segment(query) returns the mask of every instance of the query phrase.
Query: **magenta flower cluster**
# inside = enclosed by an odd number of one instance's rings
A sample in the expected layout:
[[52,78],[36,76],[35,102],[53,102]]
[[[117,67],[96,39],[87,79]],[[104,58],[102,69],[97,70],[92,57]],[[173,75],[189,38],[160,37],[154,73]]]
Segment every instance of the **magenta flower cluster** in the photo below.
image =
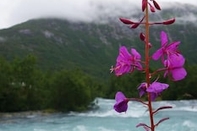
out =
[[130,54],[125,46],[121,46],[123,47],[120,47],[119,52],[119,56],[117,58],[116,63],[117,61],[115,68],[112,67],[111,71],[115,71],[115,74],[118,76],[122,75],[126,73],[129,73],[134,71],[134,69],[141,70],[143,69],[141,63],[140,64],[141,60],[141,55],[136,51],[137,50],[133,48],[132,47],[131,52]]
[[[154,120],[154,115],[159,111],[165,109],[172,108],[172,106],[162,106],[156,109],[152,109],[152,101],[156,100],[157,97],[160,96],[163,91],[169,88],[169,84],[158,82],[161,72],[164,78],[168,77],[171,81],[177,81],[181,80],[185,78],[187,74],[186,70],[184,69],[185,59],[181,53],[179,52],[178,47],[180,45],[180,41],[170,42],[168,41],[168,37],[167,32],[161,31],[160,36],[161,45],[159,49],[155,51],[151,56],[149,51],[153,45],[149,41],[149,27],[153,25],[169,25],[175,23],[175,18],[168,19],[161,22],[149,22],[149,11],[153,13],[157,11],[157,10],[161,10],[160,5],[154,0],[142,0],[142,12],[144,12],[144,16],[140,20],[136,22],[129,19],[124,18],[120,18],[120,21],[128,26],[132,29],[138,28],[141,25],[145,25],[145,34],[140,33],[140,38],[145,44],[145,60],[143,61],[140,53],[136,49],[132,48],[128,51],[127,47],[121,46],[119,50],[119,54],[116,60],[116,65],[111,67],[111,72],[114,72],[116,76],[120,76],[125,74],[132,73],[136,70],[145,73],[145,79],[137,88],[139,92],[139,97],[146,95],[148,99],[147,103],[137,98],[128,98],[120,91],[116,93],[115,98],[116,103],[114,105],[114,109],[119,113],[127,111],[128,107],[128,101],[135,101],[139,102],[143,104],[148,108],[150,120],[150,126],[144,123],[140,123],[135,127],[143,127],[147,131],[155,131],[155,127],[159,125],[162,122],[169,119],[169,117],[164,118],[160,119],[156,124]],[[150,70],[150,60],[161,62],[162,67],[159,68],[152,72]]]
[[[180,43],[180,41],[173,42],[169,44],[168,42],[168,38],[166,32],[162,31],[161,32],[160,36],[161,42],[161,47],[151,56],[152,60],[160,60],[163,66],[164,67],[160,68],[151,74],[150,75],[156,74],[159,72],[163,72],[164,77],[168,76],[171,80],[176,81],[181,80],[185,78],[187,74],[186,70],[184,68],[185,59],[182,54],[178,51],[178,47]],[[135,70],[142,71],[144,71],[143,66],[142,66],[144,62],[141,60],[141,56],[139,52],[135,49],[131,47],[130,53],[125,46],[121,46],[119,50],[119,54],[116,61],[117,62],[115,66],[111,68],[111,71],[114,71],[116,76],[120,76],[127,73],[131,73]],[[149,88],[147,82],[142,82],[138,88],[139,94],[141,98],[144,94],[149,93],[151,94],[151,100],[153,101],[165,90],[170,86],[166,83],[162,83],[155,81],[149,85]],[[114,106],[114,109],[118,112],[125,112],[127,109],[127,104],[129,100],[129,99],[125,97],[123,93],[119,92],[118,91],[115,97],[116,102]]]
[[168,43],[168,39],[167,34],[163,31],[162,30],[160,38],[161,40],[161,48],[156,51],[152,56],[153,61],[154,60],[158,60],[160,57],[163,65],[164,65],[165,69],[164,77],[166,77],[168,75],[172,80],[176,81],[184,79],[187,73],[185,69],[183,67],[185,62],[185,58],[179,53],[178,48],[180,41],[173,42],[169,44]]

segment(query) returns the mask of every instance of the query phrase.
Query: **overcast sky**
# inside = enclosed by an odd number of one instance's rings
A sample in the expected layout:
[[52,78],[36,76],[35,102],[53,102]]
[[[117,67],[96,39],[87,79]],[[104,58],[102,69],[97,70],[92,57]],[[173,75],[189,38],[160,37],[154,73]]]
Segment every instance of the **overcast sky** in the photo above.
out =
[[[118,10],[122,9],[130,11],[134,13],[134,12],[130,10],[135,7],[140,7],[140,4],[142,0],[0,0],[0,29],[5,28],[7,28],[20,23],[26,21],[30,19],[46,17],[53,17],[70,19],[74,20],[91,21],[97,17],[98,15],[102,15],[104,9],[105,13],[112,14],[116,13]],[[157,0],[158,3],[161,3],[169,1],[170,2],[175,2],[188,3],[197,5],[197,0]],[[169,6],[173,4],[171,4],[167,5],[161,4],[161,8],[163,6]],[[98,8],[98,4],[99,6],[101,8]]]

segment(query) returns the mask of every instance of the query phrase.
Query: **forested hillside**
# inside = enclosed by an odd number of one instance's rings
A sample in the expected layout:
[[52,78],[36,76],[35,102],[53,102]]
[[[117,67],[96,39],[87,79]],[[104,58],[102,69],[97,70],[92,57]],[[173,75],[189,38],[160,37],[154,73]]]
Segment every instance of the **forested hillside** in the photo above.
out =
[[[126,91],[127,93],[137,97],[138,93],[136,88],[140,82],[144,80],[143,75],[136,72],[132,76],[118,77],[114,77],[109,70],[111,66],[115,64],[119,47],[122,45],[129,47],[135,47],[139,52],[143,52],[144,48],[144,44],[139,38],[139,32],[143,32],[143,27],[137,30],[133,30],[122,24],[119,19],[110,17],[107,23],[94,23],[72,22],[67,20],[57,19],[37,19],[28,21],[0,31],[0,54],[1,58],[0,79],[0,111],[15,111],[51,108],[59,110],[83,110],[88,108],[88,104],[96,97],[100,97],[113,98],[116,91],[119,90]],[[193,6],[185,5],[178,8],[168,9],[164,10],[161,15],[168,19],[177,15],[177,21],[172,25],[163,27],[159,26],[151,27],[151,32],[150,41],[155,47],[150,49],[152,54],[160,45],[160,41],[159,37],[162,30],[168,33],[170,41],[181,41],[180,48],[186,59],[186,68],[188,72],[187,78],[179,83],[170,82],[170,89],[162,94],[161,99],[197,99],[197,84],[196,80],[197,60],[197,26],[194,21],[185,16],[197,15],[197,12]],[[161,17],[158,14],[151,16],[151,19],[161,21]],[[156,68],[159,64],[154,64],[152,68]],[[73,103],[70,105],[65,105],[64,102]],[[75,98],[81,95],[80,100]]]
[[[129,29],[127,26],[122,24],[117,17],[115,18],[109,18],[109,23],[93,23],[71,22],[66,20],[54,19],[41,19],[31,20],[13,27],[6,29],[0,31],[0,51],[2,56],[10,60],[16,57],[23,57],[29,54],[32,54],[36,56],[38,60],[38,65],[45,70],[68,68],[68,69],[79,67],[89,74],[98,78],[105,78],[109,76],[109,69],[111,65],[115,64],[115,60],[118,53],[118,49],[120,45],[125,45],[128,47],[135,47],[139,52],[143,52],[144,48],[144,44],[139,40],[139,33],[144,31],[142,27],[136,30]],[[180,49],[186,58],[188,64],[196,64],[197,62],[196,56],[197,42],[196,35],[197,37],[197,26],[194,21],[190,21],[188,16],[192,14],[197,16],[197,12],[193,6],[184,5],[179,7],[162,11],[163,19],[168,19],[176,16],[176,20],[175,24],[168,26],[157,26],[151,27],[151,37],[150,42],[154,45],[151,51],[155,51],[160,45],[159,36],[160,38],[160,31],[165,30],[169,35],[170,41],[181,41]],[[155,14],[150,17],[154,20],[162,21],[159,14]],[[131,17],[137,17],[136,15]]]

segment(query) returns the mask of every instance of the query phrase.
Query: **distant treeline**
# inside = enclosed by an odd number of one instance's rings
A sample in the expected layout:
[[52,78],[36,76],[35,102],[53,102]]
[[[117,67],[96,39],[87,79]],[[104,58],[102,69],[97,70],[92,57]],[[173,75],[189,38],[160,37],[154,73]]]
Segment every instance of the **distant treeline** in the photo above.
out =
[[69,110],[77,111],[81,111],[89,109],[89,104],[93,101],[96,96],[96,92],[98,88],[99,84],[94,83],[94,81],[87,75],[78,69],[74,70],[69,70],[63,69],[60,71],[40,71],[36,65],[36,58],[32,54],[22,59],[17,58],[11,62],[6,61],[4,58],[0,58],[0,112],[11,112],[33,110],[42,110],[47,109],[61,111],[71,111]]
[[[41,69],[37,66],[37,59],[33,55],[29,55],[24,58],[17,58],[12,61],[8,61],[1,57],[0,60],[0,112],[11,112],[33,110],[44,110],[65,111],[63,112],[72,111],[83,111],[91,108],[90,104],[96,97],[113,98],[116,92],[119,91],[125,92],[125,94],[131,97],[139,97],[137,87],[144,79],[144,75],[138,72],[135,72],[131,75],[127,75],[120,77],[115,77],[112,73],[109,80],[99,81],[95,76],[93,77],[87,74],[79,69],[69,70],[65,69],[57,70],[52,70],[48,71]],[[161,95],[161,99],[167,100],[190,99],[197,99],[197,66],[187,66],[186,68],[188,72],[187,78],[179,82],[172,82],[167,79],[163,79],[162,82],[166,82],[170,84],[170,88]]]

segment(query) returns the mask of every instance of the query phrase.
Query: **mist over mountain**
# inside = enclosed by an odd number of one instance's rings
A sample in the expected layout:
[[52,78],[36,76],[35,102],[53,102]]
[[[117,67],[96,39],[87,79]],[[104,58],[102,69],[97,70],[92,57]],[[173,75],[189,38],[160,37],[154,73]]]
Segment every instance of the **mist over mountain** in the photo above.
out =
[[[100,5],[95,7],[98,13],[94,19],[85,19],[83,20],[59,18],[49,18],[33,19],[28,21],[0,31],[0,48],[1,56],[11,60],[16,57],[23,57],[29,54],[32,54],[36,56],[38,60],[38,65],[45,70],[58,70],[64,68],[70,69],[75,68],[79,68],[92,75],[104,78],[108,77],[110,66],[115,64],[118,53],[119,46],[124,45],[129,48],[132,47],[136,48],[139,52],[143,53],[144,47],[144,43],[139,40],[139,33],[144,31],[142,27],[134,30],[129,28],[118,20],[119,17],[129,18],[134,21],[138,21],[144,15],[139,12],[139,7],[132,8],[131,12],[127,11],[130,5],[128,3],[128,7],[123,8],[123,10],[118,10],[119,5],[113,7],[113,9],[104,7],[106,5]],[[160,31],[166,31],[169,35],[169,41],[181,41],[180,49],[186,58],[188,64],[197,64],[196,54],[197,48],[197,25],[195,24],[197,20],[197,13],[196,6],[188,5],[186,4],[174,3],[167,8],[167,6],[161,11],[150,15],[150,19],[155,21],[160,21],[176,17],[176,21],[175,24],[168,26],[155,26],[151,27],[151,31],[150,42],[154,45],[151,49],[151,53],[155,51],[160,45]],[[91,6],[95,6],[93,2]]]

